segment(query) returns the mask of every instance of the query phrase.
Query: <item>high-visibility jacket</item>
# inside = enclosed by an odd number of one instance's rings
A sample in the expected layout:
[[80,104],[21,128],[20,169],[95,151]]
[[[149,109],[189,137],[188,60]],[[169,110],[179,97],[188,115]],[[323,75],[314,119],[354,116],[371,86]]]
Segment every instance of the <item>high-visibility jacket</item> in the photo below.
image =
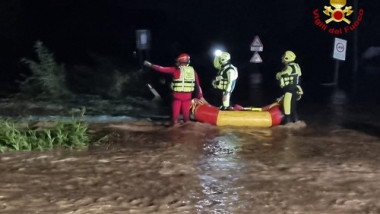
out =
[[300,76],[302,75],[300,65],[294,62],[290,62],[292,63],[287,64],[285,68],[281,71],[276,74],[276,78],[279,82],[280,83],[280,87],[282,88],[286,86],[293,85],[298,85],[299,83]]
[[231,89],[232,82],[236,80],[238,77],[238,72],[236,67],[231,64],[227,64],[220,69],[215,79],[215,87],[221,90],[225,90],[230,91]]
[[[163,67],[158,65],[152,64],[152,69],[158,71],[162,73],[171,74],[172,78],[172,80],[176,80],[181,79],[181,74],[182,72],[180,68],[176,66],[167,67]],[[195,96],[199,99],[203,98],[203,95],[199,80],[199,78],[197,74],[192,66],[185,66],[187,67],[191,67],[194,72],[195,84],[195,88],[193,91],[195,91],[197,95]],[[185,93],[190,94],[190,98],[191,97],[192,91],[187,92],[181,92],[173,91],[173,95],[176,94],[181,93]]]
[[190,92],[194,91],[195,83],[195,72],[193,67],[191,66],[179,66],[180,71],[180,75],[179,78],[173,79],[172,84],[171,82],[171,87],[174,92]]

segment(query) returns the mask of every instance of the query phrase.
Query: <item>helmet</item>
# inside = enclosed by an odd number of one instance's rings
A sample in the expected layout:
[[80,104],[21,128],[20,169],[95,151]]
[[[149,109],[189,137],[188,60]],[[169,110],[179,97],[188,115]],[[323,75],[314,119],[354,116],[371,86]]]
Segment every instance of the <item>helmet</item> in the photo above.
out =
[[213,62],[214,67],[219,70],[220,68],[221,70],[221,65],[219,56],[215,56]]
[[222,52],[220,56],[220,63],[223,64],[227,63],[231,58],[230,54],[227,52]]
[[177,62],[177,64],[189,64],[190,62],[190,56],[188,54],[184,53],[183,53],[179,55],[176,60]]
[[291,62],[295,60],[296,58],[296,56],[294,52],[288,50],[288,52],[287,50],[283,56],[283,60],[286,62]]

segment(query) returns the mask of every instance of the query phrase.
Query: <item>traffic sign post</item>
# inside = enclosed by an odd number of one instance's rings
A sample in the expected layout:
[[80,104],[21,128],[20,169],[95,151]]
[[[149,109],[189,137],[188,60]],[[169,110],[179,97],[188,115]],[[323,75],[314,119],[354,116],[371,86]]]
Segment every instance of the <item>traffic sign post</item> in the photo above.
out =
[[250,50],[255,52],[254,53],[253,57],[250,60],[251,63],[262,63],[263,61],[258,52],[262,52],[263,50],[263,45],[259,37],[259,36],[256,35],[254,38],[253,42],[251,43]]
[[139,55],[138,56],[139,64],[142,68],[143,66],[143,62],[145,59],[149,60],[149,53],[151,45],[151,35],[150,30],[146,29],[139,29],[141,30],[136,30],[136,47]]
[[345,61],[346,55],[347,44],[347,40],[344,40],[339,38],[335,38],[334,43],[334,47],[333,56],[336,60],[334,75],[334,83],[335,88],[338,88],[339,86],[339,60],[344,61]]
[[254,38],[253,42],[251,44],[251,51],[253,51],[262,52],[263,50],[263,45],[259,37],[259,36],[256,35]]
[[345,61],[346,56],[347,44],[347,40],[342,39],[338,38],[335,38],[334,42],[333,53],[333,57],[335,60],[334,78],[333,82],[329,83],[325,83],[322,85],[329,86],[334,86],[337,90],[339,86],[339,61]]
[[347,40],[339,39],[340,38],[335,38],[334,45],[333,58],[336,58],[334,59],[345,61],[346,55],[347,44]]
[[255,52],[253,56],[250,61],[250,62],[255,63],[262,63],[262,59],[259,54],[258,52]]
[[136,30],[136,48],[139,50],[145,50],[150,49],[151,37],[150,30],[144,29],[139,29],[141,30]]

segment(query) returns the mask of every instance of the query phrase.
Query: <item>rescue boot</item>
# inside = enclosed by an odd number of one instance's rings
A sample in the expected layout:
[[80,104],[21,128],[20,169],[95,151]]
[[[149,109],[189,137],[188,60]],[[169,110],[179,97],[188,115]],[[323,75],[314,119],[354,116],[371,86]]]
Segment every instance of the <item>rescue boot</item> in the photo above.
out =
[[298,121],[299,121],[298,114],[297,113],[293,113],[292,116],[292,122],[294,122],[294,123]]
[[229,110],[229,107],[227,106],[223,106],[223,105],[218,108],[221,110]]
[[284,115],[283,122],[282,124],[284,125],[292,122],[292,119],[290,115]]

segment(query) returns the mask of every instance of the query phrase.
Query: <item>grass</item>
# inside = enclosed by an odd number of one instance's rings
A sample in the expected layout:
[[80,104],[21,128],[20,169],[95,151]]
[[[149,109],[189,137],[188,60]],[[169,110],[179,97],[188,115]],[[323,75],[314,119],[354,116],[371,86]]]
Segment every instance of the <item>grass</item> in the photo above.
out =
[[88,127],[86,123],[78,119],[73,118],[71,121],[66,122],[60,121],[45,123],[46,124],[37,126],[30,122],[15,121],[0,119],[0,152],[10,151],[14,150],[21,151],[21,150],[30,151],[37,150],[42,151],[56,148],[77,149],[87,148],[90,143],[90,137],[88,133]]

